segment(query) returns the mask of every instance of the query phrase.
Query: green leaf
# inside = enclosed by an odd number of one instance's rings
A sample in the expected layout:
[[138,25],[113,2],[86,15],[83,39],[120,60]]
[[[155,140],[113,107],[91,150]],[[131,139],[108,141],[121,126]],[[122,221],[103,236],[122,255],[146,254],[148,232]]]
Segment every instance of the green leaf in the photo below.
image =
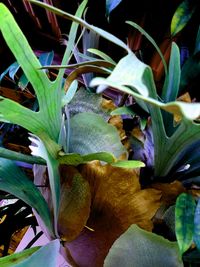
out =
[[54,235],[51,220],[50,212],[46,202],[41,194],[39,190],[33,183],[31,180],[27,178],[27,177],[21,169],[17,167],[13,161],[6,159],[0,158],[0,189],[14,195],[29,205],[34,209],[35,209],[43,221],[49,232],[52,237]]
[[17,124],[27,129],[27,130],[36,134],[40,134],[40,131],[44,131],[44,125],[41,125],[40,117],[38,113],[34,112],[11,100],[0,96],[0,121],[7,121],[12,123]]
[[51,138],[55,141],[57,141],[59,136],[61,121],[61,90],[58,90],[56,82],[51,82],[48,78],[45,72],[40,70],[41,65],[31,48],[23,33],[20,29],[11,13],[5,5],[1,3],[0,6],[0,29],[5,40],[8,46],[12,52],[27,78],[32,85],[37,96],[39,104],[39,112],[35,113],[10,100],[1,101],[0,110],[0,114],[1,118],[15,124],[18,124],[38,135],[39,133],[44,131],[48,133]]
[[194,216],[196,204],[194,199],[190,194],[182,193],[177,199],[176,203],[175,212],[175,231],[179,247],[181,254],[182,254],[189,249],[191,245],[193,240],[194,222]]
[[87,48],[87,51],[93,54],[98,56],[106,61],[111,63],[112,65],[116,65],[116,62],[109,56],[103,52],[97,49],[93,48],[89,48],[88,50]]
[[21,262],[23,262],[26,258],[30,257],[33,253],[37,252],[40,248],[41,247],[32,247],[34,248],[27,249],[21,252],[12,254],[8,256],[2,257],[0,259],[0,266],[3,267],[12,267],[16,266]]
[[78,23],[84,27],[98,34],[104,38],[112,42],[120,47],[124,49],[128,52],[130,52],[130,50],[126,44],[118,38],[115,36],[105,31],[104,30],[89,24],[84,20],[76,16],[74,16],[70,14],[52,6],[41,2],[39,1],[31,0],[27,0],[31,3],[35,4],[44,8],[62,17],[73,21]]
[[[185,118],[189,120],[193,120],[199,117],[200,113],[200,103],[186,103],[179,101],[170,102],[165,104],[157,100],[157,96],[155,88],[155,84],[153,80],[153,76],[151,68],[147,65],[141,62],[133,53],[129,53],[129,54],[120,60],[108,78],[101,78],[97,77],[92,80],[90,84],[91,87],[98,86],[97,91],[99,93],[103,92],[109,86],[117,89],[125,93],[132,95],[137,100],[141,100],[156,107],[158,107],[171,113]],[[161,120],[159,123],[162,124]]]
[[176,242],[171,242],[161,236],[143,230],[136,225],[133,225],[128,228],[128,230],[117,239],[112,246],[104,262],[104,267],[133,267],[131,266],[138,267],[170,267],[183,267],[183,263],[178,250],[178,246]]
[[84,163],[95,160],[103,161],[109,163],[111,163],[115,161],[116,160],[114,156],[110,153],[106,152],[96,152],[98,153],[93,153],[85,155],[82,156],[83,160]]
[[134,116],[137,114],[134,112],[133,111],[130,107],[123,106],[125,107],[120,107],[115,109],[110,113],[112,116],[115,115],[130,115]]
[[40,247],[31,248],[18,253],[12,254],[12,255],[0,258],[0,266],[3,267],[28,267],[43,266],[45,265],[49,267],[55,267],[56,265],[56,261],[58,256],[60,245],[59,241],[57,240],[53,240],[55,241],[52,241],[46,245],[40,248]]
[[12,160],[24,162],[32,164],[37,164],[44,165],[47,163],[43,159],[39,157],[35,157],[25,154],[24,154],[17,152],[1,147],[0,148],[0,157]]
[[120,4],[122,0],[106,0],[106,15],[109,16],[109,15],[112,11],[113,10]]
[[[169,68],[167,76],[166,75],[161,97],[163,101],[166,103],[171,101],[175,101],[178,95],[180,83],[181,70],[180,63],[180,54],[179,49],[175,42],[172,42],[171,54],[170,57]],[[173,117],[170,113],[163,111],[162,116],[163,114],[163,120],[165,127],[166,132],[168,136],[171,136],[172,134],[175,130],[174,123],[174,119]]]
[[180,54],[179,49],[175,42],[172,42],[172,46],[171,50],[169,66],[169,71],[167,76],[166,79],[162,93],[162,99],[163,99],[165,103],[171,101],[175,101],[177,97],[179,89],[180,81],[181,68],[180,65]]
[[74,80],[70,85],[62,100],[62,105],[64,106],[70,103],[74,96],[78,88],[78,81],[76,80]]
[[[116,66],[110,75],[107,79],[107,81],[112,82],[113,82],[113,85],[118,85],[123,86],[121,85],[127,86],[126,94],[134,91],[130,89],[127,87],[129,86],[133,88],[142,95],[147,97],[149,93],[146,85],[143,78],[144,73],[148,66],[143,63],[136,57],[134,53],[129,53],[129,54],[121,59]],[[99,87],[97,91],[99,93],[100,93],[107,88],[104,86]],[[93,81],[96,79],[93,79],[92,83],[91,81],[91,86],[94,86]]]
[[194,237],[193,237],[195,245],[196,245],[198,250],[200,250],[200,199],[198,199],[198,200],[195,212],[194,219]]
[[[74,20],[72,19],[73,22],[72,23],[69,34],[68,39],[68,43],[62,60],[61,65],[66,65],[70,59],[72,53],[75,46],[75,40],[76,38],[79,25],[76,20]],[[81,20],[81,16],[82,16],[88,1],[87,0],[83,0],[81,4],[79,6],[76,12],[75,16],[69,15],[72,17],[77,18],[77,20]],[[60,86],[61,84],[61,79],[64,77],[65,69],[60,69],[57,77],[57,81],[60,81]],[[45,9],[53,11],[54,10],[58,11],[59,10],[63,15],[63,11],[56,9],[52,6],[48,5],[41,5],[46,8]],[[32,3],[38,4],[40,5],[38,1],[32,1]]]
[[193,1],[188,0],[184,0],[178,7],[175,12],[172,18],[171,25],[171,33],[172,37],[174,36],[184,28],[187,24],[191,18],[194,12],[195,12],[196,6]]
[[166,76],[167,74],[167,65],[164,57],[160,49],[152,37],[141,27],[137,24],[131,21],[126,21],[126,23],[137,29],[140,33],[144,35],[154,47],[157,51],[160,56],[164,67],[165,73]]
[[114,163],[110,164],[113,166],[123,168],[136,168],[145,167],[145,164],[143,162],[135,160],[131,160],[123,161],[119,160],[121,161],[118,161]]
[[58,160],[60,164],[64,164],[69,165],[77,166],[83,162],[83,158],[80,154],[74,153],[70,153],[66,154],[62,152],[60,152],[59,155]]
[[33,135],[28,139],[33,143],[31,144],[33,145],[29,146],[31,150],[31,154],[35,156],[38,156],[46,160],[47,164],[48,172],[49,176],[49,180],[52,197],[53,212],[54,218],[54,226],[55,234],[57,237],[59,236],[57,230],[57,223],[59,210],[60,202],[60,182],[59,165],[59,161],[57,160],[57,156],[56,154],[56,158],[51,156],[53,153],[54,155],[53,151],[50,155],[49,151],[42,141],[37,137]]
[[120,140],[120,138],[116,128],[110,124],[106,123],[102,117],[96,114],[92,113],[83,112],[76,115],[72,117],[71,122],[70,148],[69,151],[73,153],[78,153],[82,155],[86,155],[91,153],[102,152],[108,152],[113,154],[116,158],[120,157],[123,153],[127,154],[127,152]]

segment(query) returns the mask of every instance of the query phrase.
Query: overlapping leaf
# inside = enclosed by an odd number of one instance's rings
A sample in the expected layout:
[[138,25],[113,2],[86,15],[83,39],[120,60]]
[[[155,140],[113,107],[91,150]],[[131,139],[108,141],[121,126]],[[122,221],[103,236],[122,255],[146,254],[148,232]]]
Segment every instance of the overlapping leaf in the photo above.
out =
[[[152,230],[153,224],[151,220],[160,206],[160,201],[161,195],[160,191],[153,189],[147,189],[141,190],[139,180],[139,172],[138,170],[113,167],[108,164],[103,166],[97,161],[79,167],[81,175],[89,182],[92,200],[91,203],[91,212],[87,224],[88,227],[94,230],[94,231],[85,228],[81,233],[80,236],[70,243],[66,244],[75,260],[78,264],[88,266],[103,266],[103,261],[114,241],[133,223],[140,225],[143,229]],[[75,248],[79,247],[79,253],[77,253]]]
[[167,266],[176,267],[183,267],[183,263],[179,255],[178,247],[176,242],[171,242],[164,238],[155,234],[145,231],[141,229],[136,225],[131,225],[127,231],[123,234],[115,241],[106,258],[104,263],[104,267],[122,267],[120,266],[128,267],[132,266],[137,267],[145,266],[154,267],[154,266],[161,267],[169,267]]

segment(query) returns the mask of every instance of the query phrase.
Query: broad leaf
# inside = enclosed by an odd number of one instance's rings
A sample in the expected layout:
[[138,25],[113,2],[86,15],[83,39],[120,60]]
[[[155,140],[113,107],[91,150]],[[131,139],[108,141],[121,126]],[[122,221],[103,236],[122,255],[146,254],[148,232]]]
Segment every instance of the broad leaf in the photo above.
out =
[[178,246],[176,242],[171,242],[161,236],[143,230],[136,225],[131,225],[125,233],[120,236],[114,243],[109,252],[106,258],[104,263],[104,267],[122,267],[120,266],[128,267],[132,266],[137,267],[143,267],[147,266],[152,267],[183,267],[183,263],[179,255]]
[[60,245],[58,240],[53,240],[55,241],[52,241],[46,245],[40,248],[38,247],[34,248],[30,248],[30,249],[1,258],[0,259],[0,263],[1,267],[28,267],[43,266],[45,265],[49,267],[55,267],[56,265]]
[[178,243],[181,253],[182,254],[189,249],[191,245],[193,240],[194,222],[194,216],[196,204],[193,198],[190,194],[182,193],[177,199],[176,203],[175,212],[175,230]]
[[[147,87],[143,79],[143,76],[145,71],[147,67],[148,66],[144,64],[136,57],[134,53],[129,53],[129,54],[120,60],[116,66],[113,71],[107,79],[111,84],[113,81],[113,85],[130,86],[143,96],[147,97],[149,94]],[[106,89],[106,87],[102,85],[102,86],[98,88],[98,93],[99,93]],[[91,86],[95,85],[94,84],[94,80],[96,79],[93,79],[92,83],[91,81]],[[132,90],[127,88],[128,89],[127,93]]]
[[70,132],[71,130],[70,141],[70,147],[69,151],[71,152],[78,153],[82,155],[98,152],[103,152],[101,151],[112,153],[118,159],[124,152],[127,156],[127,152],[121,143],[119,135],[116,128],[110,124],[106,123],[102,117],[96,114],[87,112],[83,112],[76,115],[71,119],[71,127]]
[[174,36],[179,32],[186,26],[193,14],[196,8],[196,4],[194,4],[194,1],[186,0],[184,0],[178,7],[174,14],[172,18],[171,25],[171,35]]
[[34,209],[35,209],[43,221],[49,232],[52,237],[53,235],[53,228],[52,226],[50,213],[47,204],[44,199],[39,190],[27,177],[22,171],[22,170],[17,167],[14,162],[6,159],[0,158],[0,189],[4,191],[8,192],[14,195],[29,205]]

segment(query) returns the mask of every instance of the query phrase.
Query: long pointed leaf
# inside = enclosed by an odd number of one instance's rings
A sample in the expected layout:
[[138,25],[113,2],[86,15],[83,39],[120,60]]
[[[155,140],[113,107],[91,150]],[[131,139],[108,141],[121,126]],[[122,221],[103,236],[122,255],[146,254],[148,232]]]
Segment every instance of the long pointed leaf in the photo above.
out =
[[130,50],[126,44],[118,38],[115,36],[99,28],[92,25],[91,25],[84,20],[61,10],[52,6],[45,4],[39,1],[31,0],[27,0],[31,3],[35,4],[44,8],[55,13],[56,14],[67,19],[72,20],[78,23],[84,27],[98,34],[104,38],[114,43],[124,49],[128,52],[130,52]]
[[186,0],[184,0],[178,7],[174,14],[172,18],[171,25],[171,35],[174,36],[179,32],[185,27],[192,16],[196,8],[196,6],[194,3],[194,1]]

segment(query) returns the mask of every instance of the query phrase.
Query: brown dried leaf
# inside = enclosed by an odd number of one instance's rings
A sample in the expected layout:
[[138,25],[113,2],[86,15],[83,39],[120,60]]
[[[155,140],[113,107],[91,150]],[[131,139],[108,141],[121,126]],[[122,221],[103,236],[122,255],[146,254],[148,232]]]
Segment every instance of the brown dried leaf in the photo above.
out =
[[61,180],[61,194],[59,215],[58,222],[58,229],[62,239],[69,242],[77,237],[86,224],[90,212],[91,196],[90,191],[89,184],[73,166],[62,165],[60,166]]
[[175,203],[176,199],[181,193],[186,192],[186,190],[182,184],[182,183],[178,181],[174,181],[171,183],[158,183],[152,184],[152,186],[153,188],[158,190],[162,192],[162,197],[161,199],[162,203],[166,205],[167,206],[173,205]]
[[153,189],[147,189],[141,190],[139,179],[139,170],[123,169],[106,165],[102,166],[97,160],[92,163],[82,166],[80,173],[89,181],[92,197],[91,213],[87,225],[92,228],[94,232],[84,229],[80,236],[74,241],[67,245],[73,257],[79,266],[91,266],[95,267],[99,266],[103,266],[103,261],[114,241],[132,224],[137,224],[144,229],[148,230],[152,230],[152,218],[160,206],[160,200],[161,196],[160,191]]

